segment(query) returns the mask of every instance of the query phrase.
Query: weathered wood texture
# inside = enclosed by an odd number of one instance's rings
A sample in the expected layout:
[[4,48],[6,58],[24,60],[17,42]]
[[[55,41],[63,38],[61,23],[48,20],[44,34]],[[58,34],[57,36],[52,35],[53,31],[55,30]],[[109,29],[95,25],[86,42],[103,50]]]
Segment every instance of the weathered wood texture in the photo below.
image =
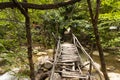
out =
[[62,77],[64,77],[75,78],[86,79],[87,80],[88,78],[89,77],[83,74],[81,74],[78,72],[72,72],[68,71],[70,72],[65,71],[63,72],[62,73]]
[[78,78],[83,79],[87,79],[87,76],[84,75],[83,77],[83,74],[81,74],[78,67],[77,66],[79,62],[80,64],[80,60],[78,54],[77,49],[75,45],[70,43],[64,43],[60,45],[62,46],[60,47],[61,49],[61,55],[59,56],[58,63],[57,64],[61,66],[62,71],[57,71],[60,73],[61,73],[63,78],[75,78],[80,79]]
[[79,61],[79,56],[78,58],[77,51],[75,45],[69,43],[65,43],[61,45],[61,55],[59,61],[60,62],[72,62]]
[[[96,80],[96,77],[93,76],[89,74],[88,70],[86,70],[82,69],[88,65],[85,65],[82,63],[86,62],[82,60],[82,62],[80,58],[83,58],[79,56],[81,56],[81,55],[78,50],[77,48],[78,47],[73,44],[69,43],[64,42],[66,43],[61,44],[60,46],[60,50],[57,56],[56,63],[55,67],[53,68],[55,69],[54,72],[55,74],[55,72],[61,74],[62,80],[79,80],[77,79],[82,80],[89,80],[90,77],[90,80]],[[95,66],[96,71],[97,69],[95,65],[94,65],[94,61],[92,59],[87,52],[84,51],[82,52],[85,52],[86,56],[89,56],[88,59],[91,59],[93,62],[93,64],[92,65]],[[78,45],[84,50],[82,46],[81,45],[81,44]]]

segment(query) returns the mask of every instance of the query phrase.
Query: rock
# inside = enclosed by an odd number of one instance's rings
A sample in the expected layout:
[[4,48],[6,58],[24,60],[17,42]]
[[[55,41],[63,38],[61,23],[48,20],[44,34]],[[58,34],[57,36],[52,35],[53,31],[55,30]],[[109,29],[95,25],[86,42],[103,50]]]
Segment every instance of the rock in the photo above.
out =
[[114,66],[108,66],[107,69],[108,71],[112,71],[116,69]]
[[120,55],[117,55],[117,58],[120,58]]
[[110,79],[111,80],[120,80],[120,74],[118,73],[117,73],[112,72],[108,73],[108,75]]
[[[90,62],[88,61],[84,62],[83,65],[85,65],[83,69],[88,71],[90,67]],[[100,70],[101,68],[100,64],[99,64],[95,62],[94,61],[95,66]],[[92,66],[92,70],[95,71],[95,70]]]
[[1,56],[3,57],[8,55],[8,54],[4,52],[5,53],[1,53],[2,55]]
[[18,78],[14,75],[19,72],[20,69],[19,68],[15,68],[11,70],[12,71],[7,72],[1,76],[0,75],[0,80],[17,80]]
[[115,60],[119,62],[120,62],[120,55],[117,55],[116,59]]
[[34,48],[33,53],[38,53],[39,51],[35,49]]
[[109,54],[110,53],[104,52],[103,51],[104,56],[108,56]]
[[38,50],[42,49],[38,46],[33,48],[36,50]]
[[[94,51],[93,54],[93,55],[98,56],[99,56],[99,52],[98,51]],[[108,56],[109,54],[110,53],[104,52],[103,51],[104,56]]]
[[43,55],[47,55],[47,53],[45,52],[39,52],[35,55],[39,56]]
[[46,61],[43,66],[44,66],[44,68],[48,69],[52,68],[53,63],[49,61]]
[[37,53],[42,49],[38,46],[33,48],[33,53]]
[[4,71],[1,67],[0,70],[0,74],[1,74],[5,73],[5,69]]
[[7,72],[4,74],[0,76],[0,80],[31,80],[28,78],[20,78],[16,76],[15,76],[18,72],[19,74],[20,68],[16,68],[12,69],[12,70]]
[[61,80],[61,76],[57,73],[54,73],[54,80]]
[[37,60],[38,61],[37,64],[37,69],[39,69],[48,70],[52,68],[53,64],[51,61],[51,58],[48,56],[40,56],[42,57],[38,57]]
[[37,58],[37,60],[39,64],[44,64],[47,60],[48,62],[50,58],[49,57],[49,56],[41,56]]
[[119,62],[120,62],[120,59],[118,58],[115,59]]
[[45,51],[49,54],[51,54],[55,51],[52,49],[48,49]]
[[2,63],[5,59],[4,58],[0,58],[0,63]]

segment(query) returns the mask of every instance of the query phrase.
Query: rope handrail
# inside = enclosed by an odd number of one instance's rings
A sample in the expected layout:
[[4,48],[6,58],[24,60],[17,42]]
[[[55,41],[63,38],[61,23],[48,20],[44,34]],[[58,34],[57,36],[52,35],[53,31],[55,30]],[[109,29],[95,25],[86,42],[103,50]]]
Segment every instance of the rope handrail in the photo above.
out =
[[101,76],[102,75],[104,74],[96,67],[94,62],[92,58],[90,56],[86,51],[79,41],[78,41],[77,37],[73,34],[72,34],[74,42],[75,45],[76,43],[77,41],[77,43],[80,47],[80,48],[85,55],[90,59],[93,66],[98,72]]
[[55,52],[56,52],[55,55],[55,56],[52,69],[51,73],[50,80],[55,80],[52,78],[54,78],[55,66],[57,62],[57,57],[59,53],[60,45],[60,36],[57,44],[57,48]]

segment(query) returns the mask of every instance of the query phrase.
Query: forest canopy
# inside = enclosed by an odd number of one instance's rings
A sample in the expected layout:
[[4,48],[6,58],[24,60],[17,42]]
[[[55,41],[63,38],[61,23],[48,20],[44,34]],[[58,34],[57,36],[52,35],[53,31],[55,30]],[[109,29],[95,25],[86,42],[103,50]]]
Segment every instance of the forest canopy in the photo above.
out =
[[[57,27],[61,29],[64,27],[73,26],[74,28],[75,34],[80,36],[79,34],[86,34],[83,36],[91,35],[91,37],[93,33],[91,29],[92,28],[90,22],[88,9],[87,5],[87,1],[81,0],[70,0],[78,3],[75,3],[77,4],[62,7],[58,9],[42,11],[42,10],[29,9],[29,13],[31,21],[31,26],[33,21],[37,22],[37,23],[45,29],[46,28],[50,34],[50,36],[52,31],[56,33],[55,27]],[[98,23],[101,36],[102,45],[105,47],[116,46],[120,46],[118,43],[120,38],[119,36],[120,18],[120,1],[114,0],[102,0],[100,9],[99,24]],[[1,30],[1,35],[3,39],[4,34],[5,34],[9,31],[14,37],[18,35],[25,35],[23,34],[19,34],[21,32],[16,32],[17,34],[12,34],[14,30],[15,31],[16,31],[15,28],[24,31],[24,18],[22,14],[20,14],[19,10],[15,9],[17,8],[11,8],[9,5],[10,8],[2,9],[0,11],[0,24],[2,29]],[[28,3],[32,4],[39,5],[43,6],[47,4],[60,4],[64,2],[66,3],[71,1],[69,0],[46,0],[40,0],[42,1],[36,0],[28,0]],[[4,3],[9,4],[13,4],[11,1],[7,0],[0,0],[0,4],[4,4]],[[112,26],[118,27],[117,28],[116,32],[115,30],[114,32],[109,29]],[[4,8],[7,7],[3,5],[0,5],[0,9],[3,6]],[[18,2],[23,3],[22,0],[18,0]],[[95,2],[93,0],[93,9],[94,7]],[[5,30],[7,31],[3,31],[5,25]],[[58,33],[61,31],[59,30],[57,33]],[[11,29],[12,33],[10,31]],[[114,34],[111,34],[112,33]]]

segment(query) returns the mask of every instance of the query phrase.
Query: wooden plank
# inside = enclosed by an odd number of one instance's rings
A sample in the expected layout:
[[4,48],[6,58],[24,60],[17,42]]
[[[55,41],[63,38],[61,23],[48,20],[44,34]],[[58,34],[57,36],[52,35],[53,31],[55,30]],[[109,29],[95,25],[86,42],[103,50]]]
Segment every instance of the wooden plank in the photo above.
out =
[[76,59],[72,60],[61,60],[58,62],[68,63],[66,62],[70,63],[68,62],[74,62],[79,61],[79,59]]
[[76,46],[74,44],[68,43],[64,43],[60,45],[63,47],[70,47],[68,46],[72,47],[70,46]]
[[62,51],[67,51],[65,50],[70,51],[76,51],[76,49],[68,48],[63,48]]
[[67,71],[63,71],[62,73],[62,77],[63,77],[76,78],[87,79],[89,77],[87,76],[89,75],[81,74],[78,72],[73,72]]
[[61,59],[64,60],[79,60],[79,57],[76,55],[61,55]]
[[57,63],[58,65],[69,66],[73,66],[75,64],[69,63]]
[[77,52],[73,50],[67,50],[65,51],[61,51],[62,54],[67,54],[71,55],[72,54],[76,54]]
[[73,47],[62,47],[61,50],[62,54],[73,54],[77,53],[76,47],[71,48]]
[[74,46],[61,46],[61,48],[62,50],[67,49],[74,49],[75,51],[76,47]]

